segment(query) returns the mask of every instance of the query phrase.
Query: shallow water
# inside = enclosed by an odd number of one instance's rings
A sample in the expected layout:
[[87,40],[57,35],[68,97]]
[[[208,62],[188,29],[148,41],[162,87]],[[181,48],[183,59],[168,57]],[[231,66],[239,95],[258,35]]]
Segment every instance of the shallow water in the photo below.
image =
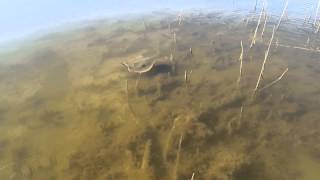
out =
[[[275,34],[259,89],[253,93],[264,57],[277,17],[269,17],[264,34],[261,38],[262,24],[258,30],[256,44],[249,48],[259,14],[248,15],[212,13],[185,13],[180,25],[175,14],[155,14],[131,19],[98,21],[72,31],[50,34],[18,49],[1,55],[0,80],[0,179],[160,179],[209,179],[320,179],[320,157],[320,111],[320,89],[319,38],[309,21],[284,19]],[[129,72],[119,63],[131,60],[140,56],[149,57],[169,58],[172,69],[160,72],[156,68],[153,73],[139,75]],[[238,82],[241,50],[240,40],[244,46],[242,77]],[[287,67],[289,71],[278,81],[269,88],[268,85],[279,77]]]

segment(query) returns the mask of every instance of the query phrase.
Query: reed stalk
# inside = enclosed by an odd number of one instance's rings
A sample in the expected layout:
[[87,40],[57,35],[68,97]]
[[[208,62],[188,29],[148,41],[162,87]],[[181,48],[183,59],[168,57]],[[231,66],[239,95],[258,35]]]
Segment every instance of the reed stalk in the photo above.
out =
[[290,48],[301,50],[308,51],[309,52],[320,53],[320,50],[307,48],[305,47],[293,46],[282,44],[278,44],[279,47]]
[[193,172],[190,180],[194,180],[194,177],[195,173]]
[[169,149],[170,143],[171,145],[172,136],[174,132],[176,123],[179,119],[180,118],[175,118],[177,119],[174,119],[172,127],[169,132],[168,135],[164,148],[163,153],[163,158],[165,162],[167,159],[167,154]]
[[256,34],[257,36],[258,29],[260,25],[261,20],[263,12],[264,12],[264,10],[262,7],[261,13],[260,13],[256,28],[255,29],[253,37],[250,45],[250,50],[252,48],[256,41]]
[[183,135],[181,135],[179,141],[179,143],[176,157],[174,170],[173,175],[173,180],[177,180],[178,178],[178,169],[179,165],[180,157],[181,146],[183,138]]
[[316,29],[315,33],[318,33],[320,29],[320,22],[318,22],[318,25]]
[[187,75],[188,77],[187,71],[186,69],[184,73],[184,80],[186,85],[187,83],[188,78]]
[[240,43],[241,47],[241,51],[239,59],[240,62],[239,75],[237,83],[239,85],[241,80],[242,74],[243,59],[243,46],[242,39]]
[[186,85],[188,85],[190,83],[191,79],[192,70],[187,71],[189,70],[185,70],[184,75],[184,80]]
[[178,14],[178,24],[181,25],[182,24],[183,16],[183,11],[181,10]]
[[316,22],[318,17],[318,15],[320,4],[320,0],[319,0],[317,4],[316,12],[314,21],[313,25],[314,23],[314,26],[316,26]]
[[266,50],[263,62],[260,73],[258,77],[258,79],[253,93],[253,97],[255,95],[257,90],[258,90],[260,83],[261,79],[262,79],[265,68],[266,61],[267,61],[271,45],[274,37],[276,26],[274,26],[273,29],[272,36],[271,36],[267,50]]
[[243,104],[240,109],[240,113],[238,123],[238,129],[241,125],[243,114]]
[[286,73],[288,72],[288,68],[286,68],[284,72],[276,79],[270,83],[266,85],[260,89],[259,90],[259,91],[263,91],[263,90],[268,88],[272,86],[281,80]]
[[281,15],[277,24],[276,29],[277,30],[278,30],[282,20],[286,12],[286,11],[288,4],[288,0],[286,0],[286,2]]
[[150,160],[151,144],[151,140],[149,139],[146,143],[144,149],[144,151],[141,165],[141,169],[143,170],[147,170],[149,166]]
[[308,36],[305,46],[305,47],[309,47],[310,43],[310,37]]
[[268,16],[265,10],[265,19],[262,30],[261,35],[261,39],[262,39],[265,31],[266,25],[267,20]]
[[256,11],[258,2],[258,0],[255,1],[254,11]]

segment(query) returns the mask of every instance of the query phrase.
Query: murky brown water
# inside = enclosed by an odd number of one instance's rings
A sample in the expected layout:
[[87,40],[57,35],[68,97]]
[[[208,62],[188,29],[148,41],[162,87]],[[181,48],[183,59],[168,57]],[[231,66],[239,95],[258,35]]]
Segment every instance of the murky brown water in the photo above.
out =
[[[264,36],[261,36],[264,17],[257,32],[256,44],[249,48],[259,14],[242,17],[235,14],[227,16],[219,13],[201,14],[185,14],[180,24],[175,15],[155,15],[128,20],[100,21],[72,31],[51,34],[30,42],[14,51],[1,54],[0,84],[0,179],[32,179],[39,180],[70,179],[74,180],[105,179],[193,179],[251,179],[300,179],[311,180],[320,179],[320,85],[319,38],[308,23],[284,20],[275,34],[259,87],[254,96],[254,90],[273,28],[277,21],[275,17],[267,21]],[[161,59],[171,59],[169,65],[172,69],[155,68],[153,72],[140,75],[129,72],[119,63],[150,56],[155,56]],[[244,49],[241,81],[238,83],[241,50],[240,41],[242,41]],[[288,71],[277,81],[276,80],[288,67]],[[275,81],[271,87],[267,85]]]

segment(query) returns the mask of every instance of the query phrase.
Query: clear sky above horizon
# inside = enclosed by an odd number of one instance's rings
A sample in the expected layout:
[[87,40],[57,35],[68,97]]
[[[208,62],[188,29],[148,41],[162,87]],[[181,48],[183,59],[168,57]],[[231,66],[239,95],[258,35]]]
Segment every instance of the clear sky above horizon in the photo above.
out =
[[[11,40],[33,33],[39,30],[70,22],[76,22],[81,20],[90,19],[101,17],[131,13],[146,12],[161,9],[168,8],[177,10],[181,10],[195,8],[211,8],[216,9],[231,8],[231,6],[246,7],[249,9],[253,7],[255,3],[255,0],[157,0],[103,0],[39,0],[0,0],[0,42]],[[304,11],[308,10],[305,8],[314,9],[317,4],[317,0],[290,0],[289,8],[296,9],[300,9]],[[272,9],[281,9],[283,5],[283,0],[269,0],[268,3]],[[299,2],[305,5],[305,7],[299,6]]]

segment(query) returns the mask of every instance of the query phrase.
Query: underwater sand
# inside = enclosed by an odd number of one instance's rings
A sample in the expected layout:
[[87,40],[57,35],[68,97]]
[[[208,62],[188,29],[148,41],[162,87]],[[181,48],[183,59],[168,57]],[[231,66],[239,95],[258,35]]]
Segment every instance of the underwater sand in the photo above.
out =
[[[0,179],[17,180],[25,179],[44,180],[82,180],[157,179],[161,180],[174,179],[217,180],[297,179],[308,180],[320,179],[320,61],[320,54],[317,50],[320,36],[313,34],[308,23],[284,20],[276,32],[269,54],[260,88],[275,80],[288,68],[283,78],[272,86],[253,94],[263,60],[271,35],[273,26],[277,23],[277,17],[270,18],[266,25],[264,36],[261,38],[262,27],[258,29],[256,44],[250,49],[251,39],[256,26],[259,14],[240,16],[236,14],[227,15],[218,13],[191,13],[185,15],[180,24],[175,14],[154,14],[130,19],[112,20],[101,20],[71,31],[52,33],[37,39],[14,50],[0,55]],[[172,70],[165,72],[156,72],[139,75],[128,72],[120,63],[141,56],[169,57],[172,53]],[[238,83],[241,50],[240,43],[242,39],[244,48],[243,65],[241,81]],[[314,51],[291,48],[294,46],[303,47]],[[185,71],[189,76],[185,82]],[[173,37],[174,31],[176,35],[176,44]]]

